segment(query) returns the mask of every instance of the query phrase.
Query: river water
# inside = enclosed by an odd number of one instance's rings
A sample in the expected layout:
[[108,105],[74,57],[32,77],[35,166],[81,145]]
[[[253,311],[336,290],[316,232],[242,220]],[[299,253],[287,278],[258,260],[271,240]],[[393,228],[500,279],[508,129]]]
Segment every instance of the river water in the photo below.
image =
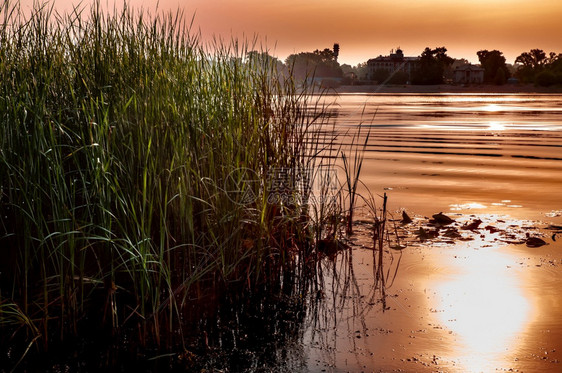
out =
[[[301,369],[310,372],[387,371],[419,372],[562,371],[562,250],[562,96],[534,94],[344,94],[330,97],[338,114],[336,128],[338,149],[351,152],[349,145],[354,136],[362,140],[369,133],[361,177],[360,192],[389,196],[390,211],[398,221],[404,209],[415,221],[406,228],[395,221],[396,232],[405,247],[402,251],[389,250],[387,254],[388,279],[387,302],[383,305],[373,292],[373,251],[359,245],[349,253],[326,265],[326,294],[314,318],[305,329],[299,349]],[[461,235],[454,239],[443,237],[421,243],[416,234],[420,227],[428,228],[428,218],[441,211],[454,219],[453,230]],[[531,248],[524,243],[530,237],[541,237],[547,245]],[[480,228],[468,230],[462,227],[478,219],[482,221]],[[360,238],[362,230],[359,223],[356,236]]]
[[336,100],[339,113],[338,129],[342,134],[346,131],[357,132],[357,123],[364,123],[363,134],[368,126],[370,134],[362,179],[372,191],[384,190],[389,194],[391,203],[425,214],[441,209],[493,211],[526,218],[538,218],[562,208],[560,194],[562,190],[562,95],[482,94],[373,95],[343,94]]

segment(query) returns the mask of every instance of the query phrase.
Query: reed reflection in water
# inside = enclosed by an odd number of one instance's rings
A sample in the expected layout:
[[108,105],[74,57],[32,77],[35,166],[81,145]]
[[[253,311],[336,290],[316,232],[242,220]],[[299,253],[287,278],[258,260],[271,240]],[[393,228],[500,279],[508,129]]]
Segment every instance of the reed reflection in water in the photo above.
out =
[[[323,260],[319,273],[319,281],[322,285],[315,302],[311,302],[303,337],[309,371],[338,371],[342,369],[358,369],[364,366],[375,367],[379,366],[379,346],[377,327],[371,321],[389,310],[386,291],[392,288],[402,257],[401,251],[394,253],[385,249],[384,262],[379,262],[378,250],[357,247],[340,252],[337,256]],[[383,272],[384,281],[377,280],[377,272]]]

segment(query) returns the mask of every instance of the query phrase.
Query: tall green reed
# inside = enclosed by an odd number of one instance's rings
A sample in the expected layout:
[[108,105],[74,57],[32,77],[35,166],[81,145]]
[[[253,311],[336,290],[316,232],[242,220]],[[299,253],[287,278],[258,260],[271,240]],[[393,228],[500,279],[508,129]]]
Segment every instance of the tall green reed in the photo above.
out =
[[[0,132],[0,241],[5,259],[0,266],[0,302],[20,311],[34,328],[16,329],[22,339],[41,338],[40,348],[47,349],[50,343],[77,334],[86,321],[117,333],[124,328],[137,328],[143,341],[166,345],[174,343],[171,331],[179,326],[188,304],[212,291],[251,290],[286,277],[289,272],[305,273],[295,265],[314,250],[308,206],[268,200],[268,188],[277,169],[287,169],[292,174],[315,167],[319,150],[318,126],[324,123],[323,109],[312,87],[298,85],[263,53],[249,53],[254,45],[235,41],[203,45],[181,13],[151,16],[125,8],[122,12],[104,13],[98,3],[88,10],[78,7],[66,15],[55,14],[50,4],[36,8],[30,16],[24,16],[15,5],[5,1],[0,7]],[[309,189],[294,191],[305,199]]]
[[[345,177],[344,187],[346,191],[348,209],[346,223],[346,233],[349,235],[353,234],[353,221],[358,195],[357,189],[360,182],[360,176],[364,158],[370,135],[371,128],[369,126],[366,134],[362,133],[363,125],[361,122],[358,127],[357,132],[353,134],[351,142],[348,151],[354,156],[350,160],[350,155],[344,151],[341,152],[343,166],[343,170]],[[358,146],[358,144],[362,144],[362,146]]]

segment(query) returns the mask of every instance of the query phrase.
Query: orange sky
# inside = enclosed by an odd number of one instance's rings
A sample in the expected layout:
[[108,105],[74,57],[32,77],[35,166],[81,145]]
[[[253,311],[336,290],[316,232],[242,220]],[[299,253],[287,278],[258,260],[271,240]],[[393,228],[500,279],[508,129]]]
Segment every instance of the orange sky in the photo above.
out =
[[[477,63],[476,51],[483,49],[497,49],[504,52],[508,63],[512,63],[520,53],[535,48],[562,53],[562,0],[338,0],[285,0],[281,1],[261,0],[160,0],[159,10],[183,8],[189,19],[195,11],[195,24],[206,41],[217,35],[230,39],[231,35],[252,37],[256,35],[267,44],[272,53],[282,59],[292,53],[332,47],[334,41],[340,44],[340,63],[357,64],[401,46],[407,56],[418,56],[426,46],[432,47],[445,46],[450,56],[457,58],[465,58]],[[128,0],[129,5],[155,10],[156,0]],[[55,0],[56,6],[62,10],[77,1],[65,0]],[[21,0],[21,5],[29,7],[33,0]],[[113,0],[100,0],[104,3],[113,4]],[[85,5],[93,0],[84,0]]]

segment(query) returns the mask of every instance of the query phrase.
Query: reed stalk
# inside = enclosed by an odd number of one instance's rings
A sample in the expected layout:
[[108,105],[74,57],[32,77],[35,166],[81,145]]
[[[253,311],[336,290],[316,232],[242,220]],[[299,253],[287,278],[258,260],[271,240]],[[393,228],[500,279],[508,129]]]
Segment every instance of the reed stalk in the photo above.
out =
[[353,234],[353,223],[354,213],[358,196],[357,189],[360,182],[360,176],[366,149],[370,135],[370,126],[365,134],[362,133],[363,125],[361,122],[358,127],[357,132],[353,134],[350,147],[350,151],[353,155],[352,159],[343,151],[341,152],[341,156],[343,164],[343,169],[345,177],[344,185],[347,192],[348,207],[346,223],[346,233],[349,235]]

